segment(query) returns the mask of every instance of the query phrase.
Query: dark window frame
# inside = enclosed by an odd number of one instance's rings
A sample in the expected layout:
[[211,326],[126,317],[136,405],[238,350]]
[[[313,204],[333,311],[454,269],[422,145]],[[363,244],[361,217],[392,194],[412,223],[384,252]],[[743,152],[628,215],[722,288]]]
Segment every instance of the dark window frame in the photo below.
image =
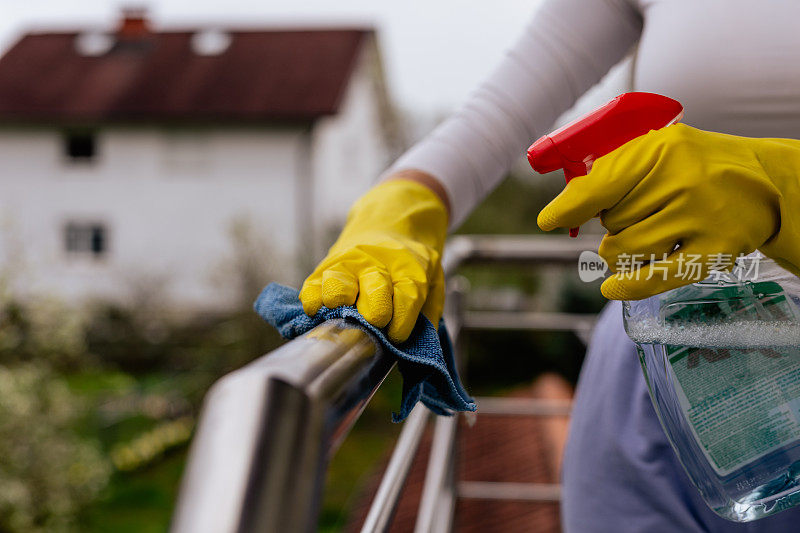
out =
[[70,221],[64,224],[62,233],[64,250],[70,257],[90,257],[96,259],[101,259],[107,256],[109,252],[109,236],[110,234],[108,224],[98,221]]
[[97,133],[92,130],[68,130],[63,132],[62,137],[62,152],[65,160],[74,164],[90,164],[95,162],[98,158]]

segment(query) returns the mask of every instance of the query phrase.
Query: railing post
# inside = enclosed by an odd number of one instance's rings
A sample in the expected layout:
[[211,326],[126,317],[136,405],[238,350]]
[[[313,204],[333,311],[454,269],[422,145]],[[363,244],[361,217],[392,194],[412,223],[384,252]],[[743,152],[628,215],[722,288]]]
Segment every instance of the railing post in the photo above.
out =
[[435,424],[434,433],[415,529],[415,533],[442,533],[450,531],[456,500],[455,465],[455,453],[458,419],[457,415],[450,417],[438,417]]
[[388,531],[404,485],[431,414],[423,405],[418,404],[406,420],[391,458],[362,527],[361,533],[381,533]]

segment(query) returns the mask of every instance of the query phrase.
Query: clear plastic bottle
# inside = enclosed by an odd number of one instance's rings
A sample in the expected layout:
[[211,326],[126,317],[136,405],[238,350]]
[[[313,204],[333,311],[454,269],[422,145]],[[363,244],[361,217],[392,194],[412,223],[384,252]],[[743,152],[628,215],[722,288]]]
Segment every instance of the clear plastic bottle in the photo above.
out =
[[751,521],[800,504],[800,279],[757,254],[739,261],[733,273],[720,275],[640,301],[624,302],[625,330],[637,346],[641,364],[657,414],[679,460],[711,509],[725,518],[739,522]]

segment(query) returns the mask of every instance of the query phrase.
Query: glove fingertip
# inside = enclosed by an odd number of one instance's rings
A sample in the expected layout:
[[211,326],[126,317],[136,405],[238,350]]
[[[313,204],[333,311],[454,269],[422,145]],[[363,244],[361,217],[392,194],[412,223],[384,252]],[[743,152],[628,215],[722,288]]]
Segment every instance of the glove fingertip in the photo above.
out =
[[313,317],[319,311],[322,306],[321,302],[317,301],[301,300],[303,310],[308,317]]
[[355,304],[359,290],[359,286],[357,280],[353,274],[342,268],[331,268],[324,271],[322,276],[321,297],[322,304],[331,309],[343,306],[347,306]]
[[414,323],[409,323],[408,317],[399,317],[395,315],[389,324],[387,335],[392,343],[402,343],[408,339],[413,329]]
[[601,292],[604,297],[610,300],[622,300],[631,299],[628,288],[625,282],[620,279],[618,275],[613,275],[604,281],[601,286]]
[[558,218],[556,214],[555,210],[548,205],[538,214],[537,219],[537,226],[544,231],[550,231],[558,227]]
[[[667,279],[659,279],[654,277],[646,279],[647,269],[631,277],[632,279],[622,279],[618,273],[605,280],[601,286],[601,291],[604,297],[610,300],[638,300],[645,299],[680,285],[672,282]],[[639,279],[635,279],[637,275]]]
[[315,316],[320,309],[322,305],[313,304],[309,304],[305,302],[301,302],[303,303],[303,309],[304,313],[310,317]]
[[300,292],[298,297],[302,305],[304,312],[309,316],[313,316],[318,312],[322,305],[322,300],[319,287],[315,287],[307,285],[304,285]]
[[382,267],[360,273],[359,280],[359,292],[356,303],[359,313],[371,324],[379,328],[383,328],[388,324],[392,317],[393,306],[392,299],[392,286],[389,275]]
[[383,328],[388,324],[392,317],[392,305],[390,299],[388,302],[380,301],[365,302],[364,298],[359,297],[356,304],[357,309],[367,322],[378,328]]

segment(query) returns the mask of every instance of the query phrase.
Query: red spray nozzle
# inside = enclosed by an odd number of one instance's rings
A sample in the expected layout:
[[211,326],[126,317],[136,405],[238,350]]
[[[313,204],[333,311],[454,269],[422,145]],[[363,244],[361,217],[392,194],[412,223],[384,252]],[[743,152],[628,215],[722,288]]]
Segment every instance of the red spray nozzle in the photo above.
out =
[[[655,93],[632,92],[623,94],[596,109],[534,142],[527,151],[528,159],[533,169],[540,173],[550,172],[563,168],[567,184],[573,177],[587,175],[594,160],[614,150],[631,140],[652,130],[661,128],[679,121],[683,114],[683,107],[678,101]],[[573,237],[577,236],[579,228],[571,228],[569,234]]]

